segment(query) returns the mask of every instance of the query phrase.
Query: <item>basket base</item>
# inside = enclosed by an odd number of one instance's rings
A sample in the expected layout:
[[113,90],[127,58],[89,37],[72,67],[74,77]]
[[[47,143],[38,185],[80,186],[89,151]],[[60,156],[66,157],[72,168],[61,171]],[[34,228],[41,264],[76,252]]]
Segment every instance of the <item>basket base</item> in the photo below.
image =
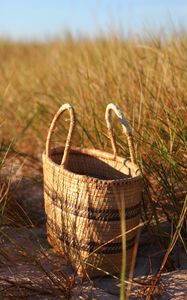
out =
[[[90,254],[87,252],[79,251],[66,246],[58,237],[51,229],[48,225],[47,228],[47,235],[48,241],[53,248],[55,252],[63,256],[72,266],[77,275],[84,279],[88,278],[92,278],[109,275],[119,275],[121,271],[121,253],[117,254],[104,255],[98,254],[100,255],[94,253]],[[133,248],[126,251],[126,271],[127,273],[130,269],[132,258]]]

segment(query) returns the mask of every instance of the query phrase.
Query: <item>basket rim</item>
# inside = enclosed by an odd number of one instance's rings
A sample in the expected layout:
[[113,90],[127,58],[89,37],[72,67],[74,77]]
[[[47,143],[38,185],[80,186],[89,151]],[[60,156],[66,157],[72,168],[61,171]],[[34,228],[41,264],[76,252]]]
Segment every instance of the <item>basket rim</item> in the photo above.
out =
[[[44,151],[42,155],[42,159],[44,163],[47,159],[49,161],[52,166],[58,169],[63,169],[63,172],[70,177],[73,177],[82,180],[82,181],[99,182],[103,184],[111,184],[130,183],[142,181],[142,176],[139,167],[134,163],[129,160],[126,160],[125,158],[118,156],[116,156],[116,161],[123,164],[128,168],[132,170],[133,169],[135,169],[136,176],[132,176],[128,178],[112,179],[102,179],[95,177],[92,176],[75,173],[69,170],[54,162],[51,158],[46,156],[46,151]],[[108,152],[97,149],[85,148],[76,147],[72,147],[70,150],[70,154],[72,153],[77,155],[81,154],[92,157],[99,158],[104,158],[110,160],[114,160],[114,155]],[[64,147],[55,147],[51,149],[51,154],[59,154],[63,152],[64,151]]]

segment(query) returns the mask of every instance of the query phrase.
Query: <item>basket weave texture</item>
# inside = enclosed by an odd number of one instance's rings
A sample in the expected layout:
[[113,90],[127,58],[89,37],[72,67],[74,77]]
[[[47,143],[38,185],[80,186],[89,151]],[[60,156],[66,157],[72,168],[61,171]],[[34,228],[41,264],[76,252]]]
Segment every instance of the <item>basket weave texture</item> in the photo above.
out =
[[[127,232],[139,224],[142,186],[142,178],[139,170],[135,162],[132,134],[129,125],[118,108],[112,104],[107,105],[106,116],[107,125],[113,149],[114,154],[94,149],[89,149],[71,148],[71,143],[76,122],[75,113],[72,107],[68,104],[64,104],[56,114],[51,124],[47,139],[46,150],[43,154],[44,190],[45,209],[47,217],[47,230],[48,240],[55,250],[69,258],[74,268],[83,276],[87,273],[91,277],[104,274],[101,270],[111,273],[120,273],[121,269],[122,249],[121,226],[121,218],[125,218]],[[128,139],[131,161],[125,161],[124,158],[117,156],[115,139],[111,124],[111,113],[113,109],[121,121],[125,133]],[[60,116],[67,109],[70,114],[70,126],[65,147],[51,148],[51,136],[56,123]],[[129,269],[131,261],[137,230],[133,230],[126,235],[126,268]]]

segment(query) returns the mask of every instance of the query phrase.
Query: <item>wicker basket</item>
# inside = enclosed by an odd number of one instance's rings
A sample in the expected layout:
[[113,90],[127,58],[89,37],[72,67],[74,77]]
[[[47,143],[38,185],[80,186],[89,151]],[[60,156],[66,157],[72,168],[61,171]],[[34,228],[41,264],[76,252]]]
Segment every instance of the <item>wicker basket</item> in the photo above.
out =
[[[112,144],[114,154],[109,153],[93,149],[87,149],[71,148],[71,143],[75,125],[75,114],[73,108],[68,104],[64,104],[57,113],[54,118],[50,127],[46,144],[46,150],[43,156],[44,186],[45,209],[47,216],[47,228],[48,240],[55,250],[64,255],[68,256],[72,264],[79,274],[85,275],[86,273],[91,277],[103,274],[100,269],[110,273],[119,273],[121,269],[122,243],[121,238],[121,225],[120,218],[125,215],[126,227],[126,231],[130,230],[139,224],[140,216],[140,208],[142,185],[142,178],[135,162],[132,134],[128,124],[118,107],[113,104],[108,105],[106,111],[106,118],[109,134]],[[114,110],[120,121],[128,139],[131,161],[125,161],[124,158],[117,156],[116,151],[116,146],[113,131],[111,125],[111,111]],[[57,121],[60,116],[67,109],[70,114],[70,126],[66,143],[65,148],[55,148],[51,149],[51,135]],[[137,232],[135,229],[126,235],[126,255],[127,259],[126,268],[130,266],[134,243]]]

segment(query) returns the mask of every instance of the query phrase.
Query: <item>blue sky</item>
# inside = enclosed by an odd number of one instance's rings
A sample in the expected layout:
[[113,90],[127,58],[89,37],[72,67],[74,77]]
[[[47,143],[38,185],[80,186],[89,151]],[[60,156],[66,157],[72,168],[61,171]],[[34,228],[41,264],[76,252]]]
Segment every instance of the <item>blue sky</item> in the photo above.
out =
[[65,31],[70,31],[74,34],[87,34],[94,35],[100,30],[105,31],[113,29],[117,27],[123,28],[123,32],[143,32],[146,30],[171,27],[173,22],[176,26],[181,25],[187,27],[187,1],[181,0],[114,0],[26,0],[0,0],[0,35],[10,37],[14,39],[42,39],[59,35]]

